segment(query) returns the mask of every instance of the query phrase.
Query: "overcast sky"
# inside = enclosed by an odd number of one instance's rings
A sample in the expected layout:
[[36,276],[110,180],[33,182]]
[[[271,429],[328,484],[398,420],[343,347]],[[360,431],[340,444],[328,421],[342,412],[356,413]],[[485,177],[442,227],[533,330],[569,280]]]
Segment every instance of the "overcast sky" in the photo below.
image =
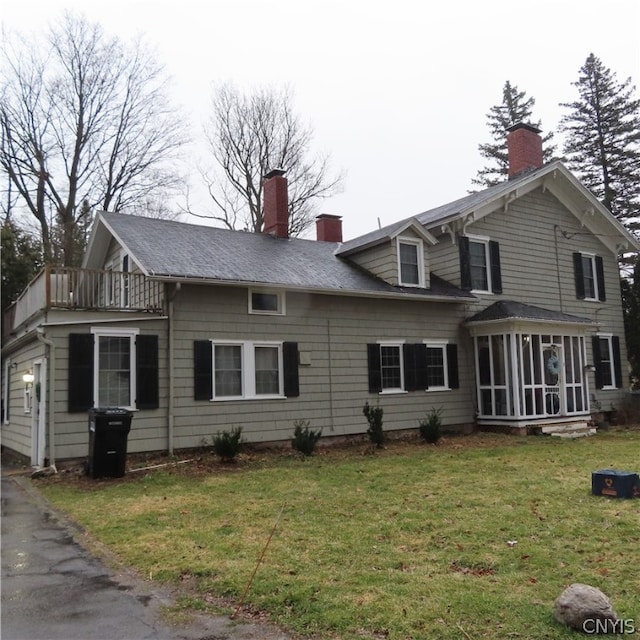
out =
[[464,196],[483,161],[477,144],[489,141],[486,113],[502,100],[502,89],[506,79],[535,99],[534,117],[541,120],[545,132],[556,128],[562,111],[557,104],[577,98],[573,83],[591,51],[622,80],[630,76],[640,84],[640,3],[635,0],[540,0],[524,3],[499,0],[455,0],[433,3],[422,0],[58,0],[2,1],[2,26],[26,32],[41,30],[60,17],[65,8],[77,11],[102,24],[106,32],[127,39],[142,33],[174,80],[176,101],[192,119],[195,135],[199,135],[210,100],[212,82],[231,81],[245,89],[264,84],[289,84],[293,90],[295,112],[314,129],[314,149],[330,155],[333,169],[345,171],[344,192],[321,203],[321,212],[343,216],[345,240],[389,223]]

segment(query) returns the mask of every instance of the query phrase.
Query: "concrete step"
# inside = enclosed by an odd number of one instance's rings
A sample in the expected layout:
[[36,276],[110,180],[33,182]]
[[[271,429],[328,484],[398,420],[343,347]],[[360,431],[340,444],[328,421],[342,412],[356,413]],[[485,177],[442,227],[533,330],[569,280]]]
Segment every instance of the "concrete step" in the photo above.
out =
[[544,434],[565,438],[573,438],[584,437],[594,435],[597,433],[597,429],[586,422],[575,422],[571,423],[543,425],[540,430]]

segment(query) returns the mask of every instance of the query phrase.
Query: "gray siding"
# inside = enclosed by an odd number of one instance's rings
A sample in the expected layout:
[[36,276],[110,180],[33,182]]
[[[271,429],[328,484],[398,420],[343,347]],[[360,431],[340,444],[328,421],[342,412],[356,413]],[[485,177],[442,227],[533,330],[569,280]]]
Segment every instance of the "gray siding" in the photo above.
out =
[[[17,366],[8,368],[9,382],[9,396],[3,400],[9,403],[9,419],[8,424],[2,424],[2,445],[27,457],[31,458],[31,442],[33,423],[35,418],[36,404],[35,392],[32,396],[33,400],[31,413],[26,413],[24,407],[24,396],[25,384],[22,379],[23,374],[28,370],[34,370],[33,362],[43,358],[45,354],[44,345],[34,339],[23,346],[20,351],[9,356],[8,360]],[[3,365],[3,395],[5,370]]]
[[394,285],[398,285],[397,259],[396,244],[394,239],[366,250],[360,253],[349,256],[347,259],[363,268],[389,283]]
[[[465,360],[468,349],[459,328],[464,312],[462,306],[422,302],[400,302],[288,293],[286,316],[257,316],[247,314],[247,289],[216,287],[183,287],[176,302],[175,335],[177,357],[176,364],[176,447],[197,446],[203,438],[208,439],[219,430],[242,426],[246,437],[252,441],[284,440],[291,437],[295,420],[309,420],[313,428],[323,428],[323,435],[347,435],[366,431],[367,425],[361,409],[366,401],[379,402],[385,410],[385,429],[417,428],[418,421],[433,407],[443,407],[444,425],[468,424],[474,414],[471,370]],[[300,397],[272,400],[193,401],[193,341],[207,339],[262,340],[295,341],[308,364],[299,366]],[[369,394],[366,344],[381,339],[397,339],[419,342],[427,338],[447,339],[460,345],[460,389],[440,392],[413,392],[395,395]]]
[[143,321],[132,317],[130,323],[107,324],[98,322],[78,325],[68,325],[51,327],[46,330],[46,336],[56,342],[55,359],[55,372],[56,376],[55,401],[56,422],[55,426],[56,458],[76,458],[86,456],[88,452],[89,435],[88,430],[88,413],[68,413],[69,347],[68,335],[72,333],[89,333],[92,327],[140,328],[140,333],[158,335],[159,339],[159,390],[160,406],[156,410],[134,411],[132,425],[128,440],[128,451],[135,452],[166,449],[168,447],[167,418],[168,377],[167,372],[167,342],[166,321],[160,320]]
[[[598,325],[598,330],[619,336],[623,361],[623,373],[625,387],[627,373],[626,350],[617,259],[601,241],[582,226],[579,220],[548,192],[538,189],[511,203],[507,211],[499,210],[468,226],[467,233],[490,237],[500,243],[500,250],[503,291],[501,295],[477,294],[482,299],[477,311],[501,299],[512,300],[591,319]],[[578,300],[576,293],[573,259],[573,252],[590,252],[602,256],[604,263],[606,302]],[[446,235],[438,249],[448,248],[447,255],[442,257],[435,272],[446,277],[440,270],[440,264],[444,264],[453,282],[460,285],[460,271],[457,246],[452,246]],[[589,375],[590,390],[606,410],[620,402],[624,394],[620,390],[596,391],[593,374]],[[591,339],[587,339],[587,359],[592,364]]]

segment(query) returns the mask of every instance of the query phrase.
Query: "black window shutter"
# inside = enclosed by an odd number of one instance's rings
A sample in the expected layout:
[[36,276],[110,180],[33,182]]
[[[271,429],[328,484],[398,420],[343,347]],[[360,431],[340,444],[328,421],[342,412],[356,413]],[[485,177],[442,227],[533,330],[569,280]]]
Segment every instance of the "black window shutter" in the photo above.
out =
[[501,267],[500,258],[499,243],[496,241],[489,241],[489,251],[491,274],[492,293],[501,294],[502,292]]
[[472,287],[469,242],[469,238],[465,236],[459,236],[459,243],[460,266],[461,276],[461,289],[467,291],[471,291]]
[[578,299],[585,299],[584,275],[582,263],[582,254],[578,252],[573,253],[573,254],[576,295]]
[[211,400],[213,393],[212,384],[213,380],[212,367],[212,343],[208,340],[198,340],[194,342],[194,400]]
[[600,301],[606,301],[603,259],[600,255],[595,257],[596,272],[598,291],[598,297]]
[[368,364],[368,370],[369,392],[372,393],[377,393],[382,391],[381,369],[380,348],[379,344],[367,344]]
[[603,387],[602,370],[601,363],[600,342],[600,338],[597,336],[593,336],[592,341],[592,346],[595,370],[595,383],[597,389],[602,389]]
[[283,366],[284,388],[284,395],[287,397],[298,397],[299,395],[298,343],[294,342],[283,342]]
[[158,360],[158,335],[138,335],[136,338],[136,391],[137,395],[136,404],[137,408],[143,410],[157,409],[159,406],[159,383]]
[[620,350],[620,340],[618,336],[613,336],[612,339],[613,361],[613,365],[615,376],[615,384],[616,388],[622,388],[624,385],[622,379],[621,355]]
[[93,364],[94,356],[94,336],[90,334],[69,334],[68,392],[68,413],[76,413],[88,411],[94,405],[93,396],[94,368]]
[[403,344],[403,351],[404,379],[405,391],[425,390],[427,387],[427,371],[426,344],[417,343],[415,344]]
[[449,387],[452,389],[459,389],[459,381],[457,349],[457,344],[448,343],[446,348],[447,352],[448,373]]

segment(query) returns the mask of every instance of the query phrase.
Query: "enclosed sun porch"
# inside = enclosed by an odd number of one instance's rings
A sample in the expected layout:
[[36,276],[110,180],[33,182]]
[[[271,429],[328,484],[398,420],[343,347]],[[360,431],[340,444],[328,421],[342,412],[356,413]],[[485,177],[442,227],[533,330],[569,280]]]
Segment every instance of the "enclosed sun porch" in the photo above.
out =
[[142,273],[134,272],[51,266],[47,266],[34,278],[17,299],[7,310],[3,319],[3,335],[10,334],[38,313],[55,309],[81,311],[131,311],[155,313],[162,313],[164,309],[164,284],[150,279]]

